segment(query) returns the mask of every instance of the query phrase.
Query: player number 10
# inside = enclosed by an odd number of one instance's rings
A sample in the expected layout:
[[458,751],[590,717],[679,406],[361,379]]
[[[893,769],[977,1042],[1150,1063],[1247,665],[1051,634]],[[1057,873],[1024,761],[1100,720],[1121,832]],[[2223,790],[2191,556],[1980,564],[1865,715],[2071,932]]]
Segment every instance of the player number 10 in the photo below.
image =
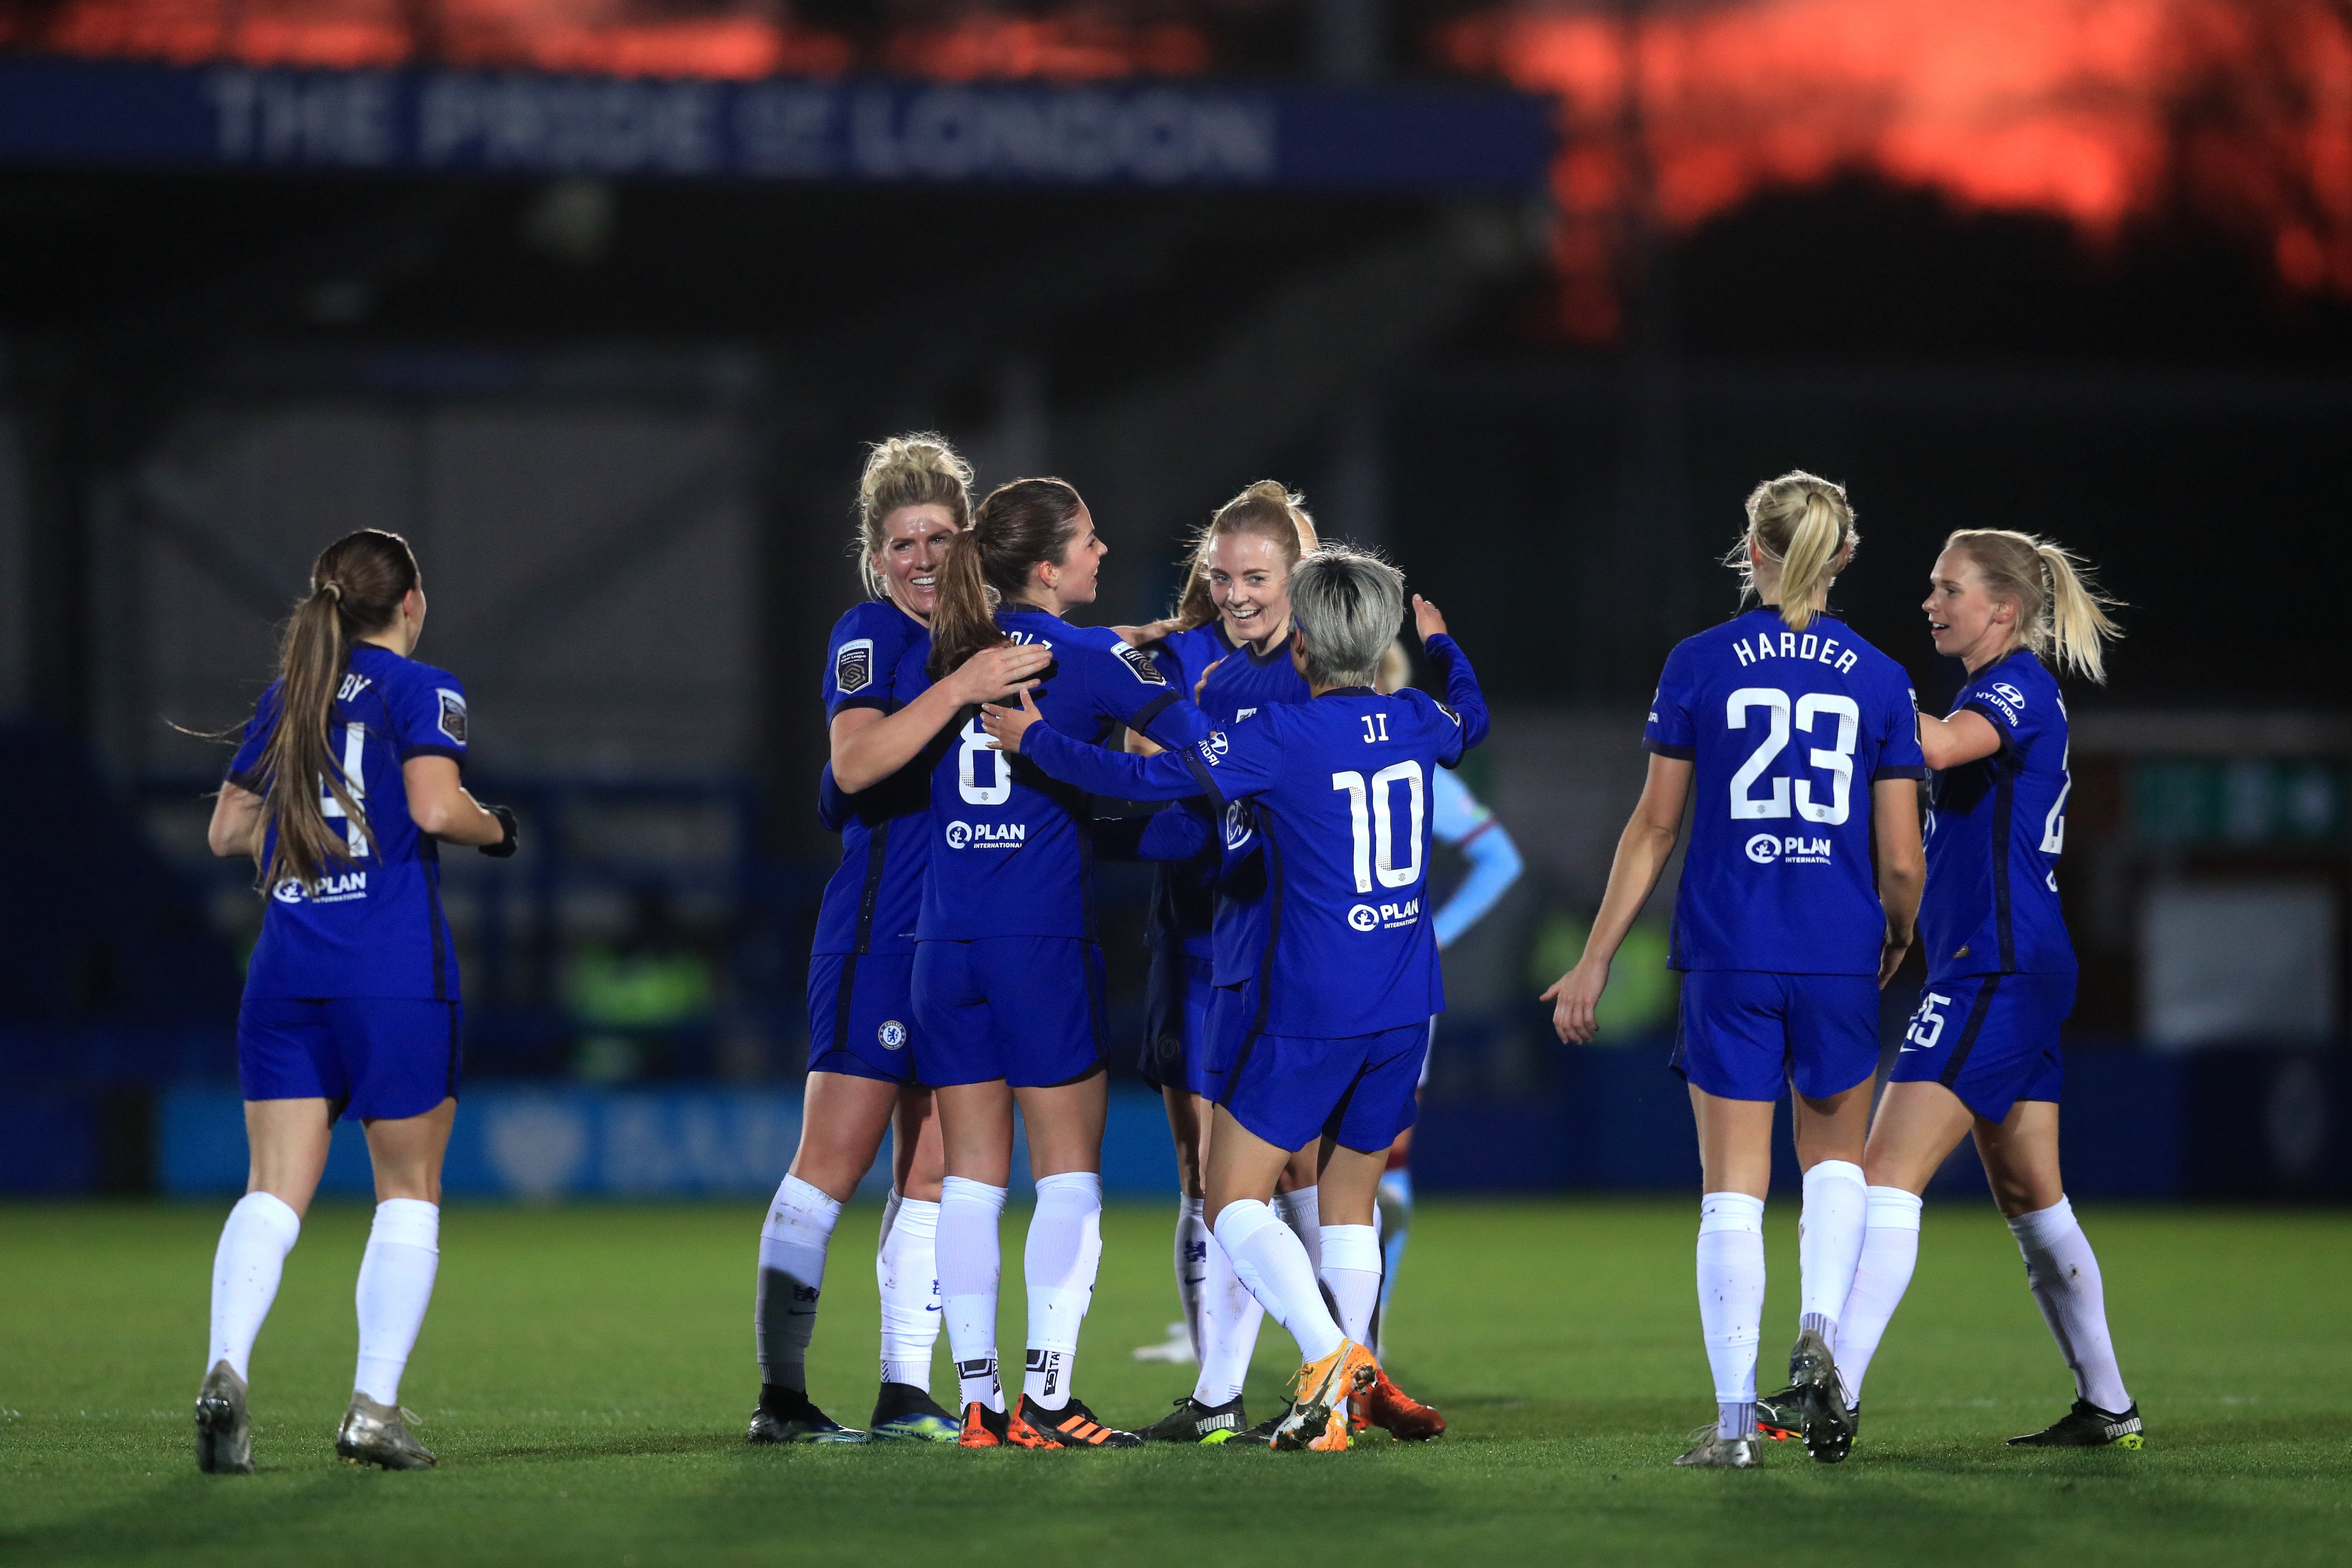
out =
[[[1348,792],[1352,831],[1352,868],[1356,892],[1372,894],[1375,875],[1381,887],[1392,888],[1409,885],[1421,878],[1423,862],[1423,831],[1425,811],[1423,774],[1418,759],[1404,760],[1382,768],[1367,777],[1360,771],[1335,771],[1331,776],[1332,789]],[[1396,830],[1391,787],[1401,781],[1408,787],[1408,830],[1405,840],[1412,858],[1402,868],[1395,864]]]

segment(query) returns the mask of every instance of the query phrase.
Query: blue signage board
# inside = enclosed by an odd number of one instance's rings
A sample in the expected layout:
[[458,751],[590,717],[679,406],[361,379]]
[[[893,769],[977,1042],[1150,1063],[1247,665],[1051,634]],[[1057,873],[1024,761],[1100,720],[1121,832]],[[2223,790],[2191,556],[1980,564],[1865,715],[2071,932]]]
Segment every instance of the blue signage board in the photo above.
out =
[[1499,89],[1338,91],[1150,81],[1083,86],[788,80],[734,82],[457,71],[320,71],[106,64],[16,55],[0,58],[0,162],[43,165],[745,179],[837,183],[1007,184],[1129,189],[1258,189],[1425,195],[1538,194],[1544,191],[1554,133],[1547,102]]

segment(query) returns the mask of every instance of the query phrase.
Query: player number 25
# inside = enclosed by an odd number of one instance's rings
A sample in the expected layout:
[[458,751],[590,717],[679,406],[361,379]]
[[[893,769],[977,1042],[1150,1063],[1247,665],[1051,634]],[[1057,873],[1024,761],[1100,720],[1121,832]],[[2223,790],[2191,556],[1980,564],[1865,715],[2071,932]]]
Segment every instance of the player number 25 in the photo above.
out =
[[[1373,893],[1375,874],[1381,888],[1408,886],[1421,877],[1423,860],[1423,831],[1425,810],[1423,773],[1418,759],[1408,759],[1382,768],[1367,777],[1360,771],[1336,771],[1331,775],[1332,788],[1348,793],[1352,831],[1352,870],[1357,893]],[[1395,864],[1396,830],[1391,787],[1402,781],[1409,789],[1407,844],[1412,858],[1402,868]]]
[[[1785,748],[1791,736],[1791,700],[1789,693],[1776,688],[1748,687],[1734,691],[1727,700],[1726,723],[1732,729],[1748,729],[1750,710],[1764,709],[1768,732],[1729,783],[1729,815],[1736,820],[1788,818],[1790,812],[1791,779],[1783,775],[1771,778],[1769,796],[1755,796],[1749,789]],[[1859,709],[1853,699],[1842,695],[1809,693],[1794,702],[1794,728],[1813,734],[1819,718],[1836,719],[1833,747],[1810,748],[1810,765],[1832,774],[1832,799],[1825,804],[1813,800],[1811,780],[1793,779],[1795,813],[1809,821],[1837,826],[1849,818],[1853,755],[1858,735]]]

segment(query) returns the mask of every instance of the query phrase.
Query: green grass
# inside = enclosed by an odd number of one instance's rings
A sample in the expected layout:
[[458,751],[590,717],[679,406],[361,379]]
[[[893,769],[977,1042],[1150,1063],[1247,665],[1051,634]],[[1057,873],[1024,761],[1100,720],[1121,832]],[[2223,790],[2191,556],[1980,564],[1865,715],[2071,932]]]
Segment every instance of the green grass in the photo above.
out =
[[[1573,1561],[1721,1564],[1801,1553],[1809,1563],[2342,1563],[2352,1556],[2352,1225],[2341,1212],[2091,1210],[2126,1372],[2151,1427],[2145,1452],[2021,1453],[1999,1441],[2061,1414],[2072,1389],[2023,1285],[2017,1252],[1989,1207],[1935,1203],[1916,1281],[1872,1375],[1860,1448],[1835,1469],[1774,1446],[1761,1473],[1692,1473],[1669,1468],[1685,1430],[1711,1412],[1691,1284],[1692,1203],[1425,1204],[1402,1287],[1390,1364],[1404,1386],[1446,1409],[1452,1432],[1420,1448],[1376,1439],[1342,1457],[1165,1448],[1128,1454],[972,1453],[919,1448],[750,1450],[740,1437],[754,1385],[749,1319],[757,1206],[451,1210],[438,1292],[404,1391],[442,1469],[398,1476],[340,1466],[330,1451],[354,1354],[350,1293],[367,1221],[362,1209],[320,1207],[308,1225],[255,1359],[256,1478],[196,1475],[188,1417],[204,1349],[209,1261],[223,1207],[15,1207],[0,1213],[0,1563],[704,1564],[927,1560],[1112,1563]],[[1172,1316],[1168,1215],[1157,1207],[1113,1209],[1077,1386],[1102,1415],[1139,1424],[1159,1415],[1191,1374],[1129,1358]],[[844,1219],[811,1375],[819,1401],[856,1423],[872,1397],[872,1210]],[[1794,1205],[1774,1205],[1767,1374],[1793,1323]],[[1291,1345],[1269,1324],[1249,1394],[1253,1413],[1270,1409]],[[1006,1346],[1018,1365],[1020,1216],[1008,1222]]]

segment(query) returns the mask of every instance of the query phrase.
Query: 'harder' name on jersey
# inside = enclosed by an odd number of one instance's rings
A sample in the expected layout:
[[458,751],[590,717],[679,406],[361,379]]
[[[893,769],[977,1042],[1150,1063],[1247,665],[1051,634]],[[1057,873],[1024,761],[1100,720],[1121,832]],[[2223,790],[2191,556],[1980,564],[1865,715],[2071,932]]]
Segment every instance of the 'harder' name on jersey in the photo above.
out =
[[1757,633],[1751,638],[1734,639],[1730,644],[1742,668],[1769,658],[1793,658],[1823,664],[1842,674],[1853,670],[1859,659],[1853,648],[1843,646],[1836,637],[1811,632],[1802,633],[1783,630],[1776,635],[1769,631]]

